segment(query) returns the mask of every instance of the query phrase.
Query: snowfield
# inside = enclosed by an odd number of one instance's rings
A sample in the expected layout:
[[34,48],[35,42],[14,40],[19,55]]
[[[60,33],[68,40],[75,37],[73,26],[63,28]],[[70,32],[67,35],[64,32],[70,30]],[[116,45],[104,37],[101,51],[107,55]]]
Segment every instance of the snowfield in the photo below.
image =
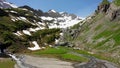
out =
[[49,22],[49,26],[50,30],[52,28],[65,28],[70,27],[80,22],[81,20],[82,22],[82,19],[76,18],[77,19],[72,19],[72,17],[71,16],[67,16],[55,18],[42,16],[41,19],[43,20],[54,21],[50,23]]

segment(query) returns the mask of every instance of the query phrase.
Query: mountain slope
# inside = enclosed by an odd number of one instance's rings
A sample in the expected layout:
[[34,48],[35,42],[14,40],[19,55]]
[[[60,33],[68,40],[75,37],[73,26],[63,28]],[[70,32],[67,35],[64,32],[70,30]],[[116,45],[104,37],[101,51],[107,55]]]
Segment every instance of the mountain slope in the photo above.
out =
[[120,28],[120,7],[115,5],[114,3],[101,3],[98,7],[98,8],[93,15],[87,18],[82,22],[85,23],[81,26],[80,33],[77,38],[73,41],[77,47],[79,47],[84,50],[90,51],[92,53],[96,54],[100,54],[100,55],[108,57],[109,60],[118,64],[119,64],[120,50],[119,51],[120,43],[120,30],[119,32]]
[[17,6],[13,4],[8,2],[5,0],[0,0],[0,8],[17,8]]
[[[50,47],[55,44],[55,39],[58,38],[59,38],[60,28],[65,28],[69,27],[77,23],[82,20],[82,19],[75,15],[67,13],[61,13],[56,11],[51,10],[47,12],[43,12],[42,10],[37,10],[25,5],[17,8],[12,6],[14,4],[11,4],[8,2],[4,0],[0,0],[1,7],[0,12],[0,34],[1,32],[0,39],[0,46],[1,52],[4,52],[4,49],[8,49],[11,52],[22,52],[26,51],[33,50],[45,49],[46,46],[50,46]],[[63,26],[64,24],[64,27]]]

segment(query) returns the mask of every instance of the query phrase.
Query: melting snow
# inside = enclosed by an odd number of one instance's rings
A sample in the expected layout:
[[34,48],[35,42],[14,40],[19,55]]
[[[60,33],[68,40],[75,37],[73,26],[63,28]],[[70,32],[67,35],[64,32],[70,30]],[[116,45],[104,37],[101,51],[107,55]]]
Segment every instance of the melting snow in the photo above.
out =
[[38,24],[42,25],[46,25],[44,23],[40,22],[38,22]]
[[59,22],[59,25],[50,25],[49,28],[66,28],[74,25],[80,22],[80,20],[67,20],[64,22]]
[[[55,18],[42,16],[41,19],[44,20],[52,21],[53,19],[53,23],[49,23],[49,27],[50,29],[53,28],[65,28],[70,27],[78,23],[84,19],[79,18],[81,17],[77,17],[74,19],[73,20],[71,16],[66,16]],[[61,13],[62,13],[62,12],[61,11]],[[58,24],[57,25],[57,23],[58,23]]]
[[23,34],[19,31],[18,30],[15,34],[14,32],[15,35],[20,36]]
[[17,20],[15,19],[10,19],[15,22]]
[[36,46],[32,47],[28,47],[29,50],[33,50],[32,51],[41,49],[38,44],[37,41],[33,41],[32,43]]
[[11,54],[7,54],[10,56],[16,61],[20,61],[19,60],[13,53],[13,55]]
[[55,44],[58,44],[59,43],[59,39],[55,39]]
[[61,31],[60,36],[64,36],[64,33],[62,32]]
[[18,17],[22,20],[28,20],[24,17]]
[[46,20],[50,21],[54,19],[55,18],[50,17],[46,17],[42,16],[41,18],[42,20]]
[[27,9],[23,8],[21,9],[27,11]]
[[14,13],[18,13],[15,11],[10,11],[10,12]]
[[23,33],[27,35],[30,35],[31,37],[31,33],[27,30],[23,30]]
[[29,28],[29,31],[36,32],[36,30],[32,28]]

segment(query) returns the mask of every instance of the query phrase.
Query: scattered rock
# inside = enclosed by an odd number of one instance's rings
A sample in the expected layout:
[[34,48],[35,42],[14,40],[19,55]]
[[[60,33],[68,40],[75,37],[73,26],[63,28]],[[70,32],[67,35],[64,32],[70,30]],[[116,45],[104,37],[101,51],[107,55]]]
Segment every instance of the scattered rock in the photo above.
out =
[[90,61],[89,61],[86,63],[75,64],[75,66],[74,64],[75,68],[118,68],[116,65],[107,61],[101,60],[95,58],[91,58]]

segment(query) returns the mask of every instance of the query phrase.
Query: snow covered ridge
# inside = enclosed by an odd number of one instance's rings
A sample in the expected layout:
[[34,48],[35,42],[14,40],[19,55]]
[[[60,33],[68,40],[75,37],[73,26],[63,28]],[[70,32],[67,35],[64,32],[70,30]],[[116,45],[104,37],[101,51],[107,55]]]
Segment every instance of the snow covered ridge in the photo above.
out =
[[73,20],[71,16],[57,17],[58,18],[48,17],[42,16],[41,19],[44,20],[53,21],[51,22],[50,22],[48,26],[50,27],[48,28],[65,28],[70,27],[80,22],[81,21],[83,20],[81,19],[78,17],[77,17],[74,19]]
[[48,22],[48,27],[51,28],[65,28],[70,27],[82,21],[84,18],[78,16],[74,14],[70,14],[66,12],[58,12],[52,9],[53,10],[49,10],[48,13],[47,11],[45,17],[44,15],[39,17],[44,21],[48,21],[47,24]]
[[17,8],[19,7],[11,3],[4,0],[0,0],[0,8]]
[[51,12],[56,13],[56,11],[52,9],[47,12],[49,13]]

